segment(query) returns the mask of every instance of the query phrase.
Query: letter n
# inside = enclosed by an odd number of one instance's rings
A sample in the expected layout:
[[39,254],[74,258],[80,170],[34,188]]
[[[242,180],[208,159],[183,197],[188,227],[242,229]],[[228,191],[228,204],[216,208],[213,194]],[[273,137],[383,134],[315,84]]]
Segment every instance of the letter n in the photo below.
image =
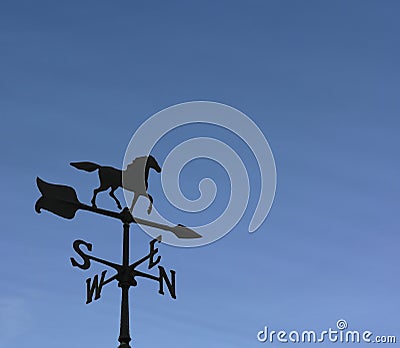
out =
[[101,294],[102,287],[104,286],[105,280],[105,276],[107,272],[108,271],[104,270],[101,275],[100,282],[99,282],[97,273],[94,277],[92,282],[91,278],[86,279],[87,289],[87,299],[86,304],[87,304],[91,303],[93,299],[93,295],[95,295],[94,299],[97,300],[100,298]]
[[175,278],[176,273],[174,270],[170,270],[171,276],[171,282],[169,279],[164,268],[162,266],[158,266],[159,270],[159,293],[163,295],[164,295],[164,290],[163,285],[165,281],[165,283],[172,298],[176,299]]

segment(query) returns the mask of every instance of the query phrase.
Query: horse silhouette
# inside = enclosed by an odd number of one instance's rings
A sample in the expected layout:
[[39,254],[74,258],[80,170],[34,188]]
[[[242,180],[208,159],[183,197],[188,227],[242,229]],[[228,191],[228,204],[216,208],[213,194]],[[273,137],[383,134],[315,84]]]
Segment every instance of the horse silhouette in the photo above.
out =
[[154,157],[150,155],[136,158],[132,163],[128,165],[126,170],[121,170],[108,166],[104,166],[91,162],[71,162],[70,165],[80,170],[91,172],[98,170],[98,174],[100,182],[100,186],[94,190],[92,200],[91,199],[92,206],[96,207],[96,200],[97,194],[111,188],[109,194],[115,201],[119,209],[122,209],[121,203],[113,192],[120,187],[135,193],[131,204],[130,211],[132,212],[135,205],[140,195],[148,198],[150,202],[147,212],[149,215],[152,211],[153,197],[147,193],[148,185],[148,177],[150,169],[153,168],[159,173],[161,172],[161,168]]

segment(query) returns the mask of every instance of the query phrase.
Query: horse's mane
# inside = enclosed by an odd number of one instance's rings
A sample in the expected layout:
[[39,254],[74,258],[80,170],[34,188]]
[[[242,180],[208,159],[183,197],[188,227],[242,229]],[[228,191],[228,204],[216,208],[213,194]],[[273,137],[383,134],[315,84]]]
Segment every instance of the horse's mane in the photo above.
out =
[[141,156],[143,157],[138,157],[133,160],[131,164],[128,165],[125,171],[124,176],[124,187],[127,189],[132,191],[145,193],[147,188],[147,174],[145,169],[146,167],[148,156]]
[[130,173],[132,170],[132,174],[135,172],[140,170],[144,172],[147,163],[148,157],[149,156],[142,156],[134,159],[127,167],[126,171]]

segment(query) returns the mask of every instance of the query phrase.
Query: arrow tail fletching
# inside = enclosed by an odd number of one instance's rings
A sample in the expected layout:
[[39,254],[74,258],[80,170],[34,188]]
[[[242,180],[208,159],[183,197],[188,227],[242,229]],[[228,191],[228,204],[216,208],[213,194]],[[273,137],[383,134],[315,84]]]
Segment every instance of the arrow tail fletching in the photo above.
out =
[[75,216],[76,211],[78,210],[81,204],[78,199],[75,191],[72,187],[61,185],[48,183],[44,181],[38,177],[36,180],[38,188],[42,195],[37,201],[35,205],[35,212],[40,213],[42,209],[46,210],[64,218],[71,219]]

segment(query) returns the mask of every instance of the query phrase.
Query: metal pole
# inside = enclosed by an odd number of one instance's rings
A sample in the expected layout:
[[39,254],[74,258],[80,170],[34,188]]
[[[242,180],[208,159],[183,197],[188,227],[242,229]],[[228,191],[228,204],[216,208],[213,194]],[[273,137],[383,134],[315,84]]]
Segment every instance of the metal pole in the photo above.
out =
[[130,286],[129,273],[129,235],[130,223],[124,223],[123,228],[123,272],[122,279],[120,279],[119,286],[122,290],[121,308],[120,331],[120,335],[118,340],[120,343],[119,348],[130,348],[129,342],[131,341],[130,333],[129,328],[129,290]]

